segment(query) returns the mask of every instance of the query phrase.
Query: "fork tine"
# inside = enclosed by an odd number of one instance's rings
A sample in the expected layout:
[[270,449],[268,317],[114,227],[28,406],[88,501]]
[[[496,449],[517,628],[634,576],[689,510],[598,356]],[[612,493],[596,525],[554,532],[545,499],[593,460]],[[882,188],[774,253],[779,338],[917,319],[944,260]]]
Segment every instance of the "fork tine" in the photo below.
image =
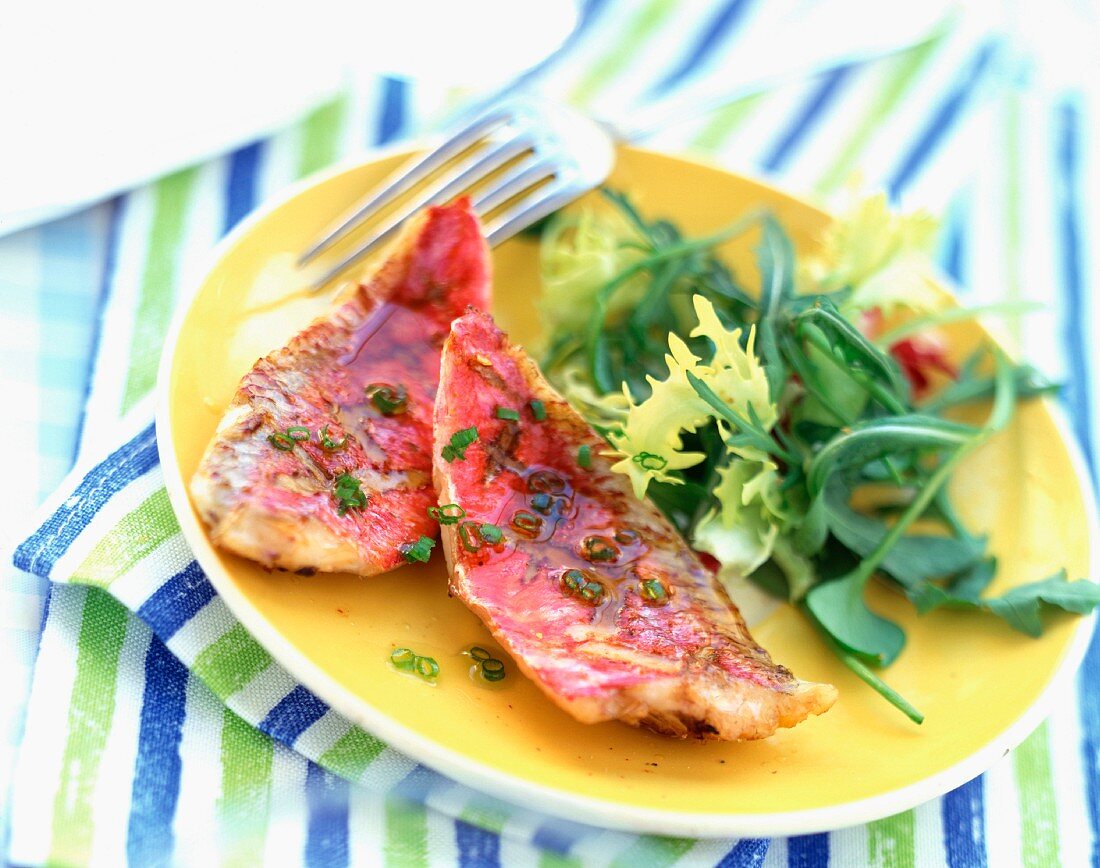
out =
[[447,200],[456,194],[476,184],[496,170],[535,145],[535,139],[528,130],[496,144],[488,150],[480,152],[440,179],[380,225],[354,250],[312,284],[312,289],[318,289],[369,254],[377,245],[392,235],[408,217],[428,204]]
[[587,191],[589,187],[576,179],[560,177],[557,181],[533,191],[510,208],[492,220],[485,228],[485,234],[490,246],[494,246],[506,240],[525,227],[550,214],[572,201],[580,194]]
[[511,109],[504,108],[478,118],[449,139],[439,148],[402,165],[391,175],[380,189],[373,194],[338,226],[316,242],[299,258],[298,265],[304,265],[345,237],[373,212],[383,207],[396,197],[426,177],[435,169],[468,148],[481,138],[508,122],[513,116]]
[[482,218],[494,209],[538,182],[553,175],[556,169],[549,159],[541,159],[532,165],[520,164],[509,174],[497,180],[498,186],[483,192],[473,199],[471,206]]

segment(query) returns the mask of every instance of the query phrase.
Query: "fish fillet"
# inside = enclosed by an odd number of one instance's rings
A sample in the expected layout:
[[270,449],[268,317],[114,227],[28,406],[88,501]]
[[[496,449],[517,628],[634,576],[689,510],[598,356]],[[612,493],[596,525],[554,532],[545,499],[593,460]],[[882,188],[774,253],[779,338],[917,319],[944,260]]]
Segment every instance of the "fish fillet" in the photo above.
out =
[[[656,508],[635,498],[627,478],[611,471],[605,443],[547,383],[532,360],[507,340],[488,315],[472,312],[455,321],[444,350],[435,414],[434,472],[441,504],[455,504],[466,512],[461,521],[443,527],[443,545],[452,572],[451,589],[485,624],[522,669],[553,701],[582,722],[621,720],[672,736],[738,740],[762,738],[829,709],[837,696],[834,686],[797,680],[753,640],[741,615],[719,583]],[[463,448],[470,435],[458,435],[459,452],[441,455],[455,434],[476,427],[477,439]]]
[[464,199],[453,205],[430,209],[408,224],[372,275],[281,348],[259,360],[244,377],[192,481],[191,496],[215,544],[269,567],[302,572],[346,571],[370,576],[404,563],[399,547],[436,531],[425,510],[436,501],[431,479],[432,411],[438,379],[441,347],[454,319],[470,306],[487,307],[490,269],[487,248],[477,219]]

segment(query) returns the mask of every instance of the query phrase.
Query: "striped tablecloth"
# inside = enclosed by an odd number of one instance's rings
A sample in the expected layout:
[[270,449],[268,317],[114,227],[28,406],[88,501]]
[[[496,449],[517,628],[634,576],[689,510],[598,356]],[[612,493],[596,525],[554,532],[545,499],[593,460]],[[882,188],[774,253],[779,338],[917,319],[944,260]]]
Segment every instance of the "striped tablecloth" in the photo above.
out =
[[[49,505],[49,523],[17,551],[26,572],[6,567],[0,592],[5,659],[2,771],[6,854],[13,864],[238,864],[689,865],[1042,865],[1099,862],[1100,804],[1100,648],[1092,648],[1074,690],[1060,697],[1046,724],[989,772],[938,800],[891,818],[833,833],[772,840],[705,841],[619,834],[565,823],[488,800],[416,764],[341,719],[289,678],[233,620],[183,546],[161,486],[148,402],[168,321],[215,241],[269,194],[341,157],[432,128],[472,95],[403,80],[379,79],[358,85],[289,129],[216,160],[191,167],[73,217],[0,240],[0,355],[9,452],[17,465],[3,507],[4,527],[21,524],[79,453],[85,462]],[[1064,86],[1024,32],[963,24],[879,59],[843,63],[670,125],[645,141],[654,148],[706,157],[740,172],[768,177],[796,193],[829,202],[857,171],[867,187],[885,187],[899,207],[925,206],[945,218],[940,263],[972,300],[1035,299],[1048,311],[1011,326],[1011,338],[1024,356],[1067,385],[1062,396],[1092,467],[1095,421],[1092,289],[1100,273],[1090,247],[1100,200],[1097,91]],[[655,0],[626,6],[598,0],[585,4],[581,27],[561,51],[524,78],[524,85],[610,118],[703,77],[735,76],[739,45],[752,38],[756,4],[743,0],[709,4]]]

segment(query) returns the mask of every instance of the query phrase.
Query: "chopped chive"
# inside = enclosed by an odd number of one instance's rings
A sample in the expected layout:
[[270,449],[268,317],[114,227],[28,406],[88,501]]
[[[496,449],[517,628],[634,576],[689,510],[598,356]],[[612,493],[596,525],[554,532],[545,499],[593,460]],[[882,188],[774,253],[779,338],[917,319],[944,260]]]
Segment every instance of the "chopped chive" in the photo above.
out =
[[499,543],[503,539],[503,534],[501,528],[494,524],[490,523],[482,523],[478,529],[478,533],[483,541],[491,545]]
[[426,679],[430,680],[436,678],[440,672],[440,668],[437,662],[432,657],[420,656],[416,658],[415,667],[417,674]]
[[480,646],[474,646],[469,649],[469,654],[471,658],[479,663],[486,660],[492,659],[492,655],[485,649]]
[[519,412],[513,409],[498,406],[495,411],[496,418],[503,420],[516,421],[520,421],[520,416]]
[[667,589],[661,580],[657,579],[648,579],[642,581],[639,586],[641,596],[648,604],[656,606],[663,605],[668,602],[669,597]]
[[587,444],[583,444],[578,448],[577,461],[579,466],[586,469],[591,467],[591,447]]
[[408,563],[420,562],[425,563],[429,561],[432,549],[434,548],[435,543],[434,539],[422,535],[415,543],[405,543],[398,548],[400,552]]
[[566,570],[562,577],[562,583],[570,591],[578,591],[587,583],[588,579],[586,575],[583,571],[575,569]]
[[367,387],[365,391],[366,396],[376,408],[386,417],[406,413],[408,400],[407,390],[401,385],[394,386],[383,383],[375,383]]
[[393,650],[390,656],[391,663],[397,668],[406,671],[411,671],[416,664],[418,657],[410,648],[401,647]]
[[444,504],[446,505],[428,507],[427,514],[441,525],[453,525],[466,516],[466,510],[457,504]]
[[476,426],[472,426],[454,433],[451,437],[449,443],[442,448],[441,455],[447,462],[452,462],[456,459],[465,460],[465,451],[468,446],[480,438]]
[[486,680],[495,682],[502,680],[505,676],[505,669],[503,661],[491,657],[481,662],[481,671],[482,675]]
[[338,515],[343,517],[349,509],[359,509],[366,505],[367,501],[366,495],[361,489],[361,482],[355,477],[345,472],[336,478],[333,492],[338,504]]
[[539,400],[533,400],[528,404],[533,417],[537,421],[545,421],[547,417],[547,413],[543,402]]
[[302,426],[291,426],[286,429],[286,436],[296,441],[308,441],[311,435],[309,428]]
[[543,523],[542,518],[526,510],[519,510],[512,516],[511,523],[513,527],[528,536],[537,536],[541,531]]
[[543,514],[547,514],[552,510],[553,499],[547,492],[538,492],[532,496],[530,503],[533,509]]
[[325,451],[333,451],[341,449],[347,444],[348,438],[346,434],[340,441],[333,440],[329,433],[329,426],[327,425],[318,431],[318,437],[320,444]]
[[459,536],[462,547],[468,552],[475,552],[479,550],[481,546],[481,542],[480,535],[478,531],[478,523],[474,521],[466,521],[459,525]]
[[621,553],[617,546],[610,540],[604,536],[593,535],[585,538],[581,545],[581,554],[587,560],[597,562],[614,562],[618,560]]
[[294,447],[294,440],[290,437],[283,433],[273,433],[267,438],[271,445],[281,451],[291,451]]

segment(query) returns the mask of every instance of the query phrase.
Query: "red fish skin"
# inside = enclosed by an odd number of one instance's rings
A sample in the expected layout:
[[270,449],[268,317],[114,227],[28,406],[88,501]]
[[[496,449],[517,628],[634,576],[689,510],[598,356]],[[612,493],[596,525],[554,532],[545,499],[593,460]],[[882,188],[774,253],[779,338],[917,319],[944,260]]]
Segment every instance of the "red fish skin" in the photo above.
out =
[[[348,571],[370,576],[404,563],[399,546],[437,531],[425,510],[436,501],[431,479],[432,414],[442,345],[453,320],[469,307],[488,306],[490,278],[488,251],[478,222],[465,199],[450,206],[430,208],[405,228],[375,272],[335,303],[333,308],[277,350],[257,362],[244,378],[192,482],[192,495],[216,543],[269,567],[300,571]],[[403,386],[409,395],[404,413],[386,416],[366,397],[367,387],[377,383]],[[367,504],[340,515],[333,481],[345,472],[360,480]],[[293,426],[307,427],[312,434],[289,451],[274,449],[267,437]],[[326,451],[317,433],[325,429],[335,443],[347,438],[344,447]]]
[[[532,361],[509,342],[487,315],[473,312],[456,321],[444,349],[441,381],[436,403],[435,477],[441,503],[458,503],[470,521],[494,523],[504,531],[502,543],[468,551],[454,525],[443,527],[444,550],[452,569],[452,592],[477,613],[522,669],[557,703],[584,722],[618,719],[679,737],[736,739],[759,738],[828,708],[837,694],[831,686],[798,681],[753,640],[735,605],[715,578],[656,508],[635,498],[626,477],[612,471],[607,445],[544,380]],[[515,509],[532,510],[531,474],[549,471],[564,483],[553,510],[533,538],[509,525]],[[594,607],[563,591],[561,576],[566,569],[586,570],[606,587],[605,601]],[[439,454],[454,432],[475,425],[480,438],[467,448],[464,460],[447,461]],[[596,535],[612,541],[619,552],[613,561],[592,562],[583,555],[583,539]],[[642,579],[663,580],[670,596],[664,605],[649,605],[639,591]],[[533,399],[543,401],[548,419],[536,421],[528,406]],[[519,411],[520,422],[498,419],[498,406]],[[580,467],[577,455],[582,444],[590,448],[590,467]]]

